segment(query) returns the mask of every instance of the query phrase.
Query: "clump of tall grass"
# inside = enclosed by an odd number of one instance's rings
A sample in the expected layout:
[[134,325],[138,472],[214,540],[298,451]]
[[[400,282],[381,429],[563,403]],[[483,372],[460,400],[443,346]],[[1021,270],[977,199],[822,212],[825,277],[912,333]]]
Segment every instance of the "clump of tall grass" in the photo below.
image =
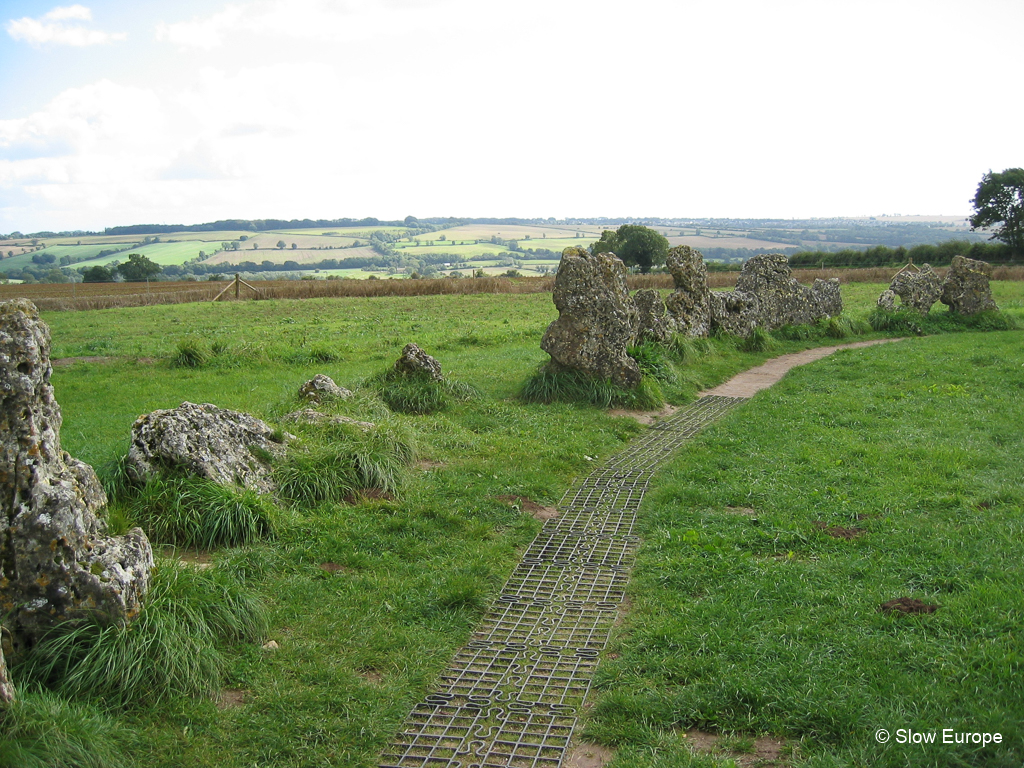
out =
[[415,444],[407,433],[399,430],[380,428],[365,431],[349,425],[324,425],[307,430],[306,447],[299,446],[274,468],[274,475],[281,497],[296,503],[340,502],[365,489],[374,489],[397,495],[407,479],[409,466],[415,457]]
[[106,705],[122,706],[163,701],[174,697],[211,695],[219,686],[225,662],[218,648],[219,643],[250,642],[261,640],[267,629],[267,612],[255,594],[230,575],[215,568],[199,569],[163,560],[153,571],[152,583],[143,609],[131,624],[102,625],[91,622],[57,628],[29,649],[17,667],[19,678],[68,696],[99,699]]
[[606,379],[577,370],[545,363],[525,382],[520,391],[520,398],[526,402],[545,403],[562,402],[591,404],[602,408],[623,407],[647,410],[661,407],[665,403],[664,395],[656,379],[645,375],[635,389],[623,388]]
[[667,343],[666,348],[670,356],[683,365],[691,365],[714,354],[715,350],[711,340],[705,337],[693,337],[680,334],[674,334]]
[[369,379],[366,384],[374,389],[392,411],[414,415],[423,415],[446,409],[453,403],[468,400],[476,395],[476,390],[469,385],[446,378],[438,382],[427,373],[406,373],[390,369]]
[[89,705],[69,702],[57,694],[44,690],[24,690],[13,704],[0,711],[0,768],[120,768],[131,765],[125,755],[125,747],[131,735],[112,718]]
[[887,310],[880,307],[872,310],[868,317],[868,321],[874,331],[902,334],[923,335],[925,331],[922,325],[922,317],[918,313],[905,309]]
[[667,355],[666,348],[659,344],[649,342],[628,349],[626,353],[636,361],[641,372],[645,376],[649,376],[661,382],[670,383],[676,382],[678,378],[675,369]]
[[273,536],[276,509],[269,499],[249,489],[228,487],[198,476],[153,477],[141,486],[126,486],[119,490],[111,506],[111,517],[117,520],[122,516],[142,527],[154,542],[206,549],[222,546],[237,546]]
[[199,368],[207,365],[210,361],[212,354],[209,348],[199,338],[188,338],[178,342],[175,353],[171,360],[171,367],[194,368]]
[[778,343],[769,331],[760,326],[756,326],[749,336],[741,338],[737,345],[738,350],[745,352],[766,352],[771,351],[777,347]]

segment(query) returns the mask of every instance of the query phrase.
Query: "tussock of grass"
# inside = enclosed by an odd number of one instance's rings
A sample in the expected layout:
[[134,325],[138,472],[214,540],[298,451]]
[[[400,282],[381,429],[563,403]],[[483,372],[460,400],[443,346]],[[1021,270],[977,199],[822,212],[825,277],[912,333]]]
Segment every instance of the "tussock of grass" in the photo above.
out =
[[469,400],[477,394],[471,386],[446,378],[441,381],[437,381],[427,374],[405,374],[391,369],[368,379],[367,384],[374,389],[392,411],[414,415],[424,415],[447,409],[452,403]]
[[715,354],[715,350],[711,341],[705,337],[692,337],[681,334],[674,334],[669,341],[666,348],[669,355],[682,365],[690,366],[705,358]]
[[213,569],[197,569],[167,561],[160,563],[153,573],[152,585],[142,612],[131,624],[103,626],[91,623],[59,628],[31,648],[17,668],[19,678],[40,684],[67,696],[100,699],[107,705],[123,706],[162,701],[175,697],[209,695],[217,688],[226,663],[216,645],[223,642],[255,641],[261,639],[268,625],[265,610],[255,595],[230,575]]
[[408,468],[415,456],[415,444],[407,432],[391,428],[379,428],[366,432],[348,425],[311,426],[306,431],[306,445],[291,451],[286,459],[274,468],[274,474],[282,497],[296,503],[317,504],[323,502],[339,502],[364,489],[376,489],[396,495],[407,480]]
[[610,381],[576,370],[545,364],[525,382],[520,392],[520,398],[527,402],[544,403],[548,404],[557,402],[589,404],[603,408],[620,407],[647,410],[658,408],[665,404],[664,395],[656,379],[645,375],[636,388],[631,390],[620,387]]
[[171,366],[179,368],[200,368],[208,364],[211,358],[211,350],[198,338],[189,338],[178,342],[176,351],[171,361]]
[[678,378],[677,374],[668,356],[666,348],[659,344],[648,343],[628,348],[628,354],[636,360],[641,372],[644,376],[649,376],[661,382],[670,383],[676,382]]
[[122,768],[132,764],[126,757],[124,748],[130,738],[128,731],[113,719],[88,705],[69,702],[53,692],[42,690],[25,690],[11,707],[0,711],[0,768]]
[[767,352],[772,351],[778,347],[778,343],[769,331],[759,326],[754,328],[750,335],[739,340],[737,347],[740,351],[747,352]]
[[121,516],[142,527],[154,542],[206,549],[221,546],[236,546],[273,536],[275,508],[267,498],[251,490],[240,488],[230,488],[196,476],[152,478],[145,485],[121,490],[112,506],[112,517]]

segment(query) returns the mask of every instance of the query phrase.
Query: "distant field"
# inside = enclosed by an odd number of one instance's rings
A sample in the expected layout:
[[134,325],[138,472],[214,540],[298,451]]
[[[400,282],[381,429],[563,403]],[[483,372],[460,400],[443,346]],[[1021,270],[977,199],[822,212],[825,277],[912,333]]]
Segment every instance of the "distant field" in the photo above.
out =
[[450,240],[490,240],[494,235],[506,240],[525,240],[527,235],[532,239],[574,237],[577,231],[596,235],[595,239],[600,236],[601,228],[590,225],[583,225],[577,227],[534,225],[489,225],[473,224],[446,229],[442,231],[429,233],[417,236],[418,240],[436,240],[442,233]]
[[[164,242],[142,245],[132,248],[130,252],[142,254],[155,263],[162,266],[173,265],[179,265],[189,260],[198,258],[200,251],[212,252],[211,242],[196,241],[169,243]],[[114,260],[121,262],[127,261],[129,252],[124,252],[73,264],[75,268],[97,265],[105,265]]]
[[203,262],[210,264],[238,264],[249,261],[259,264],[266,261],[276,264],[282,264],[288,261],[294,261],[300,264],[317,263],[327,259],[336,259],[340,261],[351,258],[365,258],[377,255],[370,247],[323,249],[279,249],[270,247],[254,250],[250,248],[236,251],[222,251]]

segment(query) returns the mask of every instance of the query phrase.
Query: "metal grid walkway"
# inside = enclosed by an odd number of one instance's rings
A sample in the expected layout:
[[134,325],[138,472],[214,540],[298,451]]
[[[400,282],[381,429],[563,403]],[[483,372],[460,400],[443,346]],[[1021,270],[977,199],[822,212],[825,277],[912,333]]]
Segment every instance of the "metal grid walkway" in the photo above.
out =
[[637,511],[651,477],[682,443],[745,398],[707,396],[658,423],[568,491],[559,504],[560,516],[548,521],[528,549],[468,643],[457,654],[439,680],[439,688],[415,706],[393,744],[382,754],[381,768],[559,768],[570,743],[577,716],[621,605],[639,541],[633,532]]

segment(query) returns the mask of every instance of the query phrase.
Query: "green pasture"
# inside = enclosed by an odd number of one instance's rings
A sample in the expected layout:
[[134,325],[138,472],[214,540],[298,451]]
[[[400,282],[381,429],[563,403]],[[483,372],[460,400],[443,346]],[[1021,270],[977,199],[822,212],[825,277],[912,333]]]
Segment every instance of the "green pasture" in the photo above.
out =
[[[547,355],[538,348],[545,327],[557,316],[549,294],[494,294],[200,303],[47,314],[54,358],[88,358],[54,368],[52,382],[63,413],[62,446],[112,481],[137,416],[188,401],[247,411],[299,436],[300,447],[323,437],[282,420],[299,407],[298,386],[320,372],[357,394],[325,409],[365,421],[415,446],[415,462],[402,471],[394,497],[275,504],[272,537],[202,553],[211,569],[160,562],[159,581],[213,579],[241,605],[259,605],[266,617],[216,642],[218,693],[103,697],[97,688],[49,695],[31,687],[23,665],[11,669],[25,704],[5,715],[0,732],[0,766],[26,764],[15,748],[40,743],[89,756],[87,761],[44,759],[52,765],[226,768],[324,766],[369,768],[462,645],[542,524],[499,496],[522,496],[552,506],[572,483],[641,432],[639,423],[584,404],[525,404],[516,395]],[[645,539],[630,589],[630,609],[605,656],[582,727],[589,738],[614,747],[613,768],[719,765],[689,756],[682,733],[695,727],[727,735],[740,751],[765,732],[786,740],[792,766],[1019,765],[1024,759],[1019,641],[1021,514],[1021,332],[953,333],[847,352],[791,373],[781,384],[746,403],[684,448],[658,480],[639,515]],[[747,352],[731,337],[712,339],[704,351],[683,346],[663,374],[666,399],[675,404],[777,354],[837,341],[816,327],[801,341],[774,338],[774,348]],[[449,379],[467,386],[472,396],[426,416],[390,411],[375,383],[410,341],[437,357]],[[876,727],[1003,729],[1009,745],[1002,751],[884,749],[870,743]],[[878,602],[905,594],[941,605],[935,614],[900,617],[877,612]],[[842,290],[850,318],[865,319],[883,286],[845,285]],[[1024,322],[1024,283],[995,283],[997,301]],[[860,539],[832,539],[816,523],[865,528]],[[133,523],[131,512],[115,504],[110,521],[117,531]],[[173,618],[173,590],[160,609]]]
[[129,253],[140,253],[155,263],[162,266],[171,265],[180,265],[187,261],[198,258],[200,251],[204,251],[208,256],[212,254],[214,248],[219,246],[219,242],[215,244],[203,241],[187,241],[185,242],[162,242],[136,246],[130,251],[88,260],[72,265],[76,268],[97,265],[105,265],[115,260],[119,262],[127,261]]

